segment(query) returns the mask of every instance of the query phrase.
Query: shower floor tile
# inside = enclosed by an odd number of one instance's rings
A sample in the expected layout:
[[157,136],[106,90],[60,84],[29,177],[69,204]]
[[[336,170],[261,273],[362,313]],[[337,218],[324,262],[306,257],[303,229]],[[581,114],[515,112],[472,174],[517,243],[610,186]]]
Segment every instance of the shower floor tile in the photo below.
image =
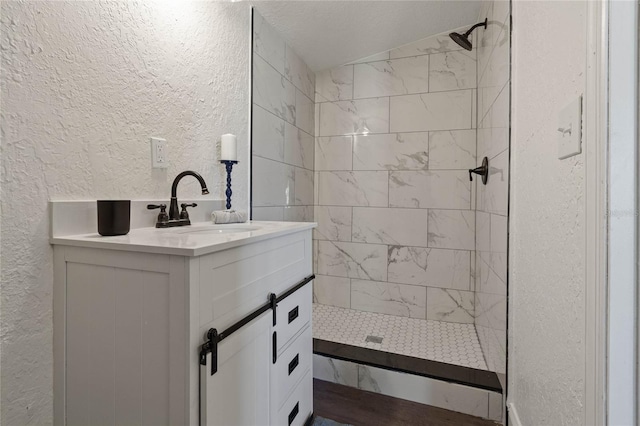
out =
[[487,371],[487,368],[474,325],[409,318],[342,308],[327,305],[313,304],[313,337],[319,339],[425,359]]

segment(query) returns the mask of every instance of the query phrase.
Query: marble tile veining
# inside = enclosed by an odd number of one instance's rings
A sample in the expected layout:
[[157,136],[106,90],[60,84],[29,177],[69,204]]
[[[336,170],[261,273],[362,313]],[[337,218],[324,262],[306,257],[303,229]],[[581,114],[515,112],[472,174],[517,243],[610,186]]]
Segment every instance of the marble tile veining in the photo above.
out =
[[284,155],[284,161],[288,164],[307,169],[312,171],[314,164],[314,155],[315,151],[314,146],[315,142],[314,137],[288,123],[285,123],[284,140],[284,146],[285,150]]
[[456,51],[436,54],[430,56],[429,84],[431,92],[451,90],[470,89],[476,87],[476,62],[475,55],[465,50]]
[[255,56],[253,67],[253,93],[254,103],[290,123],[295,125],[296,109],[295,111],[296,90],[292,83],[279,73],[259,56]]
[[291,222],[313,222],[313,206],[306,205],[304,206],[285,206],[283,209],[283,220]]
[[488,417],[489,392],[484,390],[441,381],[419,376],[406,374],[375,367],[358,365],[358,388],[365,390],[442,408],[479,417]]
[[323,241],[318,241],[318,274],[327,275],[349,278],[354,278],[365,279],[373,281],[384,281],[387,277],[387,247],[383,245],[351,243],[345,242]]
[[318,73],[316,77],[316,102],[338,101],[345,100],[349,100],[353,99],[353,65],[334,68]]
[[470,210],[434,210],[429,210],[428,231],[428,247],[470,250],[474,250],[475,246],[475,212]]
[[318,227],[314,229],[314,238],[322,240],[343,241],[351,241],[352,225],[352,207],[324,206],[315,206],[315,212],[316,216],[314,220],[318,223]]
[[389,246],[388,280],[393,282],[434,287],[438,287],[462,290],[470,290],[470,252],[461,250],[450,250],[419,247]]
[[269,25],[259,13],[254,13],[253,32],[254,32],[253,43],[253,47],[254,53],[258,55],[276,69],[280,74],[284,74],[285,52],[286,46],[284,41],[271,25]]
[[356,242],[363,242],[377,244],[385,244],[419,246],[426,246],[428,238],[427,233],[427,210],[415,209],[373,208],[367,208],[353,207],[352,240]]
[[320,108],[320,136],[329,136],[374,133],[387,133],[389,130],[389,98],[372,98],[349,101],[328,102],[319,104]]
[[284,74],[294,85],[297,88],[305,94],[307,98],[314,99],[315,83],[315,75],[307,66],[304,62],[293,50],[290,46],[286,46],[285,59]]
[[320,137],[316,138],[315,167],[315,171],[346,171],[352,169],[352,136],[337,136],[333,137]]
[[296,90],[296,126],[309,134],[313,134],[315,127],[315,106],[314,102],[299,90]]
[[439,131],[431,132],[429,136],[429,149],[430,157],[429,170],[448,169],[456,169],[465,170],[476,167],[476,130],[455,130],[453,131]]
[[395,171],[390,173],[389,182],[389,203],[391,207],[454,209],[470,209],[471,188],[467,171],[447,170],[440,171]]
[[478,275],[476,279],[476,291],[478,292],[503,295],[506,295],[506,283],[495,271],[486,260],[486,256],[493,256],[491,253],[482,255],[478,254],[476,257],[476,270]]
[[355,135],[353,145],[353,170],[423,170],[428,168],[428,146],[429,134],[425,132],[411,133],[386,134],[374,135]]
[[358,365],[352,362],[340,360],[314,354],[313,357],[313,374],[314,378],[352,387],[358,387]]
[[[319,339],[368,348],[479,369],[487,370],[474,325],[421,319],[354,310],[319,304],[313,304],[313,337]],[[383,338],[382,343],[365,342],[368,335],[374,335]]]
[[427,319],[451,322],[468,323],[473,323],[475,315],[474,304],[474,293],[469,291],[462,291],[449,289],[433,288],[427,288]]
[[420,131],[443,130],[471,129],[472,90],[457,90],[456,91],[440,92],[390,97],[390,132],[407,132]]
[[319,201],[321,205],[388,207],[388,172],[384,171],[371,171],[341,172],[338,171],[334,172],[319,172]]
[[252,120],[253,137],[252,140],[252,150],[254,155],[282,162],[284,161],[284,143],[285,121],[260,107],[256,106],[253,113]]
[[294,192],[295,168],[286,164],[258,157],[254,157],[253,162],[253,206],[259,207],[274,206],[285,206],[294,204]]
[[351,281],[351,308],[359,310],[415,318],[425,318],[425,311],[426,289],[422,287],[384,282],[379,282],[355,279]]
[[429,77],[425,72],[429,67],[429,55],[360,64],[354,65],[354,99],[422,93],[429,91]]
[[314,188],[313,175],[312,171],[296,167],[295,170],[295,177],[294,196],[295,204],[299,206],[303,205],[312,206],[313,204],[313,195]]

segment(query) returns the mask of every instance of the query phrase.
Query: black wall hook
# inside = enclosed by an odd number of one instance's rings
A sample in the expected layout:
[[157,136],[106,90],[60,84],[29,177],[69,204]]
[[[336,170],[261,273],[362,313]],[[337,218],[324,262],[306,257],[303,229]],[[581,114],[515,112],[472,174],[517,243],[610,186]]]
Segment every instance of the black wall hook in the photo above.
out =
[[484,185],[486,185],[488,180],[489,170],[488,158],[484,156],[481,166],[474,169],[469,169],[469,175],[470,181],[474,181],[473,180],[472,174],[474,173],[479,175],[482,177],[482,181]]

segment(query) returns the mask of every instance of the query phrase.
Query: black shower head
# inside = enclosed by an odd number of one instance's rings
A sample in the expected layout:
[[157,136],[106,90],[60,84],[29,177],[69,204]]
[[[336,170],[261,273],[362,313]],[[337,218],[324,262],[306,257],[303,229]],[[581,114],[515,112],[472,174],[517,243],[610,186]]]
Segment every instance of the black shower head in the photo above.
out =
[[460,34],[456,32],[453,32],[448,35],[456,42],[456,43],[465,49],[469,51],[473,50],[472,49],[472,44],[467,35],[465,34]]
[[482,26],[486,28],[488,22],[486,18],[485,21],[481,23],[476,24],[469,29],[468,31],[463,34],[459,34],[458,32],[453,32],[448,35],[459,45],[468,51],[472,51],[472,44],[470,40],[469,41],[469,36],[476,27]]

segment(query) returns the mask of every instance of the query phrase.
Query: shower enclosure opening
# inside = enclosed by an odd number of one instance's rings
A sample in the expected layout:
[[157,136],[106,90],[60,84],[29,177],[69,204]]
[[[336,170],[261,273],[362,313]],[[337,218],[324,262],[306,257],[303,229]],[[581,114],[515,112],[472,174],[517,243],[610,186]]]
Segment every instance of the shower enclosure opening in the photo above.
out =
[[[490,392],[488,398],[501,398],[506,370],[507,219],[509,143],[509,57],[510,53],[509,2],[488,0],[478,5],[475,16],[455,27],[432,32],[425,28],[424,36],[342,65],[313,70],[302,57],[313,57],[313,52],[298,51],[268,21],[275,18],[265,1],[255,7],[253,24],[252,179],[252,220],[317,221],[313,243],[314,273],[313,293],[314,377],[383,393],[381,376],[397,370],[427,380],[436,379]],[[487,178],[470,180],[471,170],[479,170],[484,156],[488,158]]]

